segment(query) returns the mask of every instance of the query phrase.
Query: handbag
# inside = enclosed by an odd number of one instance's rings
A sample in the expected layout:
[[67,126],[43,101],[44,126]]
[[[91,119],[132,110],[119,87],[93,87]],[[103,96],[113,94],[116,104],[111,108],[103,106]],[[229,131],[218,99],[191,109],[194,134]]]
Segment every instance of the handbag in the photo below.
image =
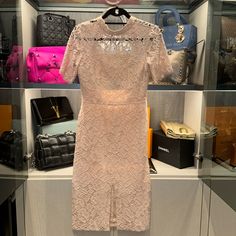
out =
[[195,130],[194,132],[191,128],[184,124],[176,122],[169,122],[161,120],[160,123],[161,128],[167,137],[173,138],[176,139],[185,139],[194,140],[194,139],[196,135]]
[[74,119],[73,118],[73,112],[68,99],[67,97],[62,96],[60,97],[47,97],[43,98],[31,99],[31,105],[34,117],[35,117],[36,124],[41,126],[70,120]]
[[72,31],[75,26],[75,21],[74,19],[70,19],[69,16],[65,16],[57,14],[47,13],[40,15],[37,16],[37,46],[61,46],[66,45],[70,35]]
[[34,47],[30,48],[27,56],[26,60],[28,79],[29,82],[39,83],[56,84],[65,84],[67,83],[59,72],[65,51],[65,46],[57,46],[53,47]]
[[23,76],[23,55],[23,50],[22,46],[14,45],[10,54],[8,57],[6,64],[6,72],[7,80],[10,82],[17,82],[21,80],[22,80]]
[[188,69],[187,68],[187,52],[184,50],[177,51],[173,50],[169,49],[171,50],[167,50],[167,53],[171,64],[173,69],[173,74],[171,74],[169,79],[175,83],[176,84],[181,84],[185,82],[188,76],[187,74]]
[[5,131],[1,134],[0,139],[0,151],[1,149],[0,162],[1,164],[6,165],[17,170],[22,170],[24,166],[23,147],[24,138],[20,132],[15,130],[11,130],[9,131]]
[[164,6],[160,7],[155,16],[155,23],[160,26],[160,21],[161,15],[164,11],[168,10],[171,11],[171,15],[169,15],[169,16],[173,15],[175,19],[175,25],[168,25],[168,21],[166,18],[163,22],[163,26],[161,27],[163,32],[163,38],[165,42],[167,50],[168,49],[176,50],[176,51],[185,49],[190,50],[191,50],[196,47],[197,41],[197,28],[193,25],[187,23],[183,16],[181,16],[175,8],[170,6]]
[[67,132],[63,134],[51,135],[39,135],[36,137],[35,144],[34,154],[35,160],[35,166],[38,170],[42,170],[51,168],[60,167],[64,167],[72,164],[73,162],[75,146],[75,142],[76,134],[75,132]]

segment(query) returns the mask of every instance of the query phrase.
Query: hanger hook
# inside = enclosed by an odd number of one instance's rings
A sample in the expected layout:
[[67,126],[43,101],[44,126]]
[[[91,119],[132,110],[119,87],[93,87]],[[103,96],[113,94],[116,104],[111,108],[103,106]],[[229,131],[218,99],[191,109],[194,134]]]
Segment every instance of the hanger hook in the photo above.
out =
[[119,4],[121,4],[119,3],[123,0],[109,1],[111,0],[105,0],[107,4],[113,6],[117,6]]

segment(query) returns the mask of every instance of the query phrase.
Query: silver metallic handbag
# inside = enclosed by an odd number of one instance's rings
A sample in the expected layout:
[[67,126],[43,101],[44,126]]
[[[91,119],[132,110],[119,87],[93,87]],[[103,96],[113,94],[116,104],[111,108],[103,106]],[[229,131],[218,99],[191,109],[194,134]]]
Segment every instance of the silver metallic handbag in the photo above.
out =
[[188,68],[187,62],[187,58],[188,56],[186,51],[184,50],[177,51],[170,49],[171,50],[167,50],[168,56],[173,69],[173,73],[170,78],[170,80],[177,84],[181,84],[185,83],[188,77],[188,71],[187,66]]

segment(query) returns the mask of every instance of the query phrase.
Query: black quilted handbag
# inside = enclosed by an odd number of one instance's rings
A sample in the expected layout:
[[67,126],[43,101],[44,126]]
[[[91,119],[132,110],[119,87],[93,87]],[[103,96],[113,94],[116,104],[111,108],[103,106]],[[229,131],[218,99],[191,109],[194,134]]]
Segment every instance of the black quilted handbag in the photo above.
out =
[[23,145],[24,139],[22,135],[19,131],[13,130],[9,130],[11,131],[5,131],[1,134],[0,139],[0,163],[4,165],[8,166],[17,170],[22,170],[25,166],[23,154]]
[[37,46],[61,46],[66,45],[70,35],[75,25],[75,20],[69,18],[69,16],[57,15],[59,14],[56,14],[46,13],[42,15],[38,15],[37,20]]
[[76,133],[74,132],[67,132],[63,134],[51,135],[39,135],[36,137],[35,144],[35,149],[34,154],[35,160],[35,167],[39,170],[69,166],[73,163],[75,144]]

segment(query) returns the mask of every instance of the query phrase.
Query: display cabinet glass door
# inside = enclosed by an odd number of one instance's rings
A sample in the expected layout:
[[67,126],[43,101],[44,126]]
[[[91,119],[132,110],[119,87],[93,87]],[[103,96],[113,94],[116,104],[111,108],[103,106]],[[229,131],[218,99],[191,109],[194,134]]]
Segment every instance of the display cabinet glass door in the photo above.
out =
[[[203,159],[199,171],[199,175],[205,184],[203,195],[203,205],[207,204],[208,216],[203,224],[208,224],[206,235],[211,236],[226,235],[228,236],[235,235],[236,229],[236,157],[236,62],[236,1],[223,1],[209,0],[209,11],[207,45],[207,54],[206,63],[211,66],[206,66],[205,80],[205,89],[203,92],[202,121],[201,146],[201,152]],[[208,135],[205,134],[207,129]]]
[[11,0],[12,1],[0,1],[0,235],[9,236],[23,235],[24,228],[23,199],[23,184],[27,176],[27,164],[24,159],[25,153],[25,143],[26,137],[24,125],[24,116],[23,109],[24,105],[23,101],[24,93],[21,82],[23,77],[23,60],[21,32],[21,20],[20,2]]

